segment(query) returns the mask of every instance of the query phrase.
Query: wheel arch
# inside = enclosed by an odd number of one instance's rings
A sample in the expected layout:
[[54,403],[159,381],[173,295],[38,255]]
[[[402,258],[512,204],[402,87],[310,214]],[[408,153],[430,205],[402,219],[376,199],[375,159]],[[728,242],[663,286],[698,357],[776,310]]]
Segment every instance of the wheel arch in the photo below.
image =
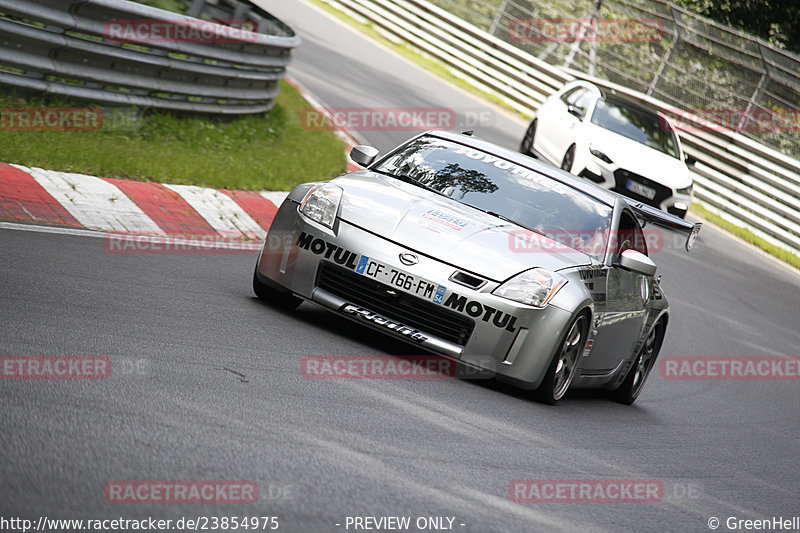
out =
[[635,360],[651,332],[659,322],[663,322],[663,329],[661,335],[660,344],[656,356],[656,360],[660,354],[660,349],[663,344],[669,320],[669,313],[667,309],[662,309],[652,315],[651,319],[647,321],[642,331],[642,335],[635,345],[632,355],[632,359],[626,364],[621,367],[622,371],[603,388],[613,392],[621,387],[633,365]]

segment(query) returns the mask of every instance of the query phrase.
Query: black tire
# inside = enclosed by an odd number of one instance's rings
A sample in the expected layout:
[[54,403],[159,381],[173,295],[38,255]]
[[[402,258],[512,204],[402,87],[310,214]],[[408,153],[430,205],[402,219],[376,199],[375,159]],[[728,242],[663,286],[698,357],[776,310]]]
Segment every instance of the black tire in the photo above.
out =
[[302,299],[295,296],[289,292],[285,292],[279,291],[265,284],[258,279],[256,266],[253,278],[253,291],[259,299],[272,306],[287,310],[294,310],[302,303]]
[[534,119],[529,125],[524,136],[520,146],[520,152],[526,155],[531,155],[534,144],[534,140],[537,126],[537,119]]
[[588,314],[582,313],[571,322],[553,357],[543,380],[535,392],[535,398],[541,402],[549,405],[553,405],[564,396],[573,380],[585,345],[589,326]]
[[658,356],[664,336],[664,323],[660,320],[651,330],[648,335],[634,362],[621,386],[610,393],[610,397],[615,401],[628,405],[633,404],[640,394]]
[[560,168],[566,171],[571,172],[574,161],[576,147],[574,144],[569,147],[562,160]]

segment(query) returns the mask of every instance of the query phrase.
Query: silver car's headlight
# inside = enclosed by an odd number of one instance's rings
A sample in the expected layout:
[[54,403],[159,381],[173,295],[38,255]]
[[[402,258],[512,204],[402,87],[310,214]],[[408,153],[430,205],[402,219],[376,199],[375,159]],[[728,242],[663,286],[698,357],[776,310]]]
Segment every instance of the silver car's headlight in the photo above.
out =
[[306,195],[301,203],[300,212],[307,217],[329,228],[333,228],[333,226],[343,194],[342,188],[331,183],[327,183],[313,188]]
[[535,268],[518,274],[504,283],[493,291],[494,295],[502,297],[528,305],[543,308],[562,287],[567,283],[567,279],[560,274],[551,272],[542,268]]

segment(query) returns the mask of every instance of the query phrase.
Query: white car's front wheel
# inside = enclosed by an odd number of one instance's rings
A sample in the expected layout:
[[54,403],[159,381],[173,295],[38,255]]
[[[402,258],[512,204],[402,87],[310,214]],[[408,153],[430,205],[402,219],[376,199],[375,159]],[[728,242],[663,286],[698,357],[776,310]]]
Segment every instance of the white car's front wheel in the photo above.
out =
[[564,170],[571,172],[574,161],[576,147],[573,143],[569,148],[565,154],[560,167]]
[[520,146],[520,152],[526,155],[531,155],[534,145],[534,141],[537,125],[537,119],[534,119],[529,125],[524,136]]

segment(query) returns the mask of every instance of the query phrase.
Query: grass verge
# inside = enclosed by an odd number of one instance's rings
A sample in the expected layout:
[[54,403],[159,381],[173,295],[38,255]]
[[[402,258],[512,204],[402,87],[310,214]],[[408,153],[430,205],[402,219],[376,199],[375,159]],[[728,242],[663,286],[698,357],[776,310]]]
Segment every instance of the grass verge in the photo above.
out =
[[281,80],[281,89],[274,106],[268,113],[230,118],[191,116],[159,111],[142,112],[134,108],[104,109],[103,127],[94,131],[11,131],[8,112],[16,108],[83,107],[88,105],[45,96],[24,96],[0,91],[0,109],[4,114],[0,127],[0,161],[57,170],[109,177],[248,190],[288,190],[301,182],[330,179],[345,172],[344,144],[330,131],[310,131],[302,126],[303,110],[311,107],[294,87]]
[[799,257],[780,247],[770,243],[746,229],[729,222],[695,202],[690,206],[690,212],[751,244],[796,268],[800,269],[800,257]]
[[165,10],[183,14],[188,14],[188,5],[182,0],[148,0],[142,3],[144,3],[149,6]]

